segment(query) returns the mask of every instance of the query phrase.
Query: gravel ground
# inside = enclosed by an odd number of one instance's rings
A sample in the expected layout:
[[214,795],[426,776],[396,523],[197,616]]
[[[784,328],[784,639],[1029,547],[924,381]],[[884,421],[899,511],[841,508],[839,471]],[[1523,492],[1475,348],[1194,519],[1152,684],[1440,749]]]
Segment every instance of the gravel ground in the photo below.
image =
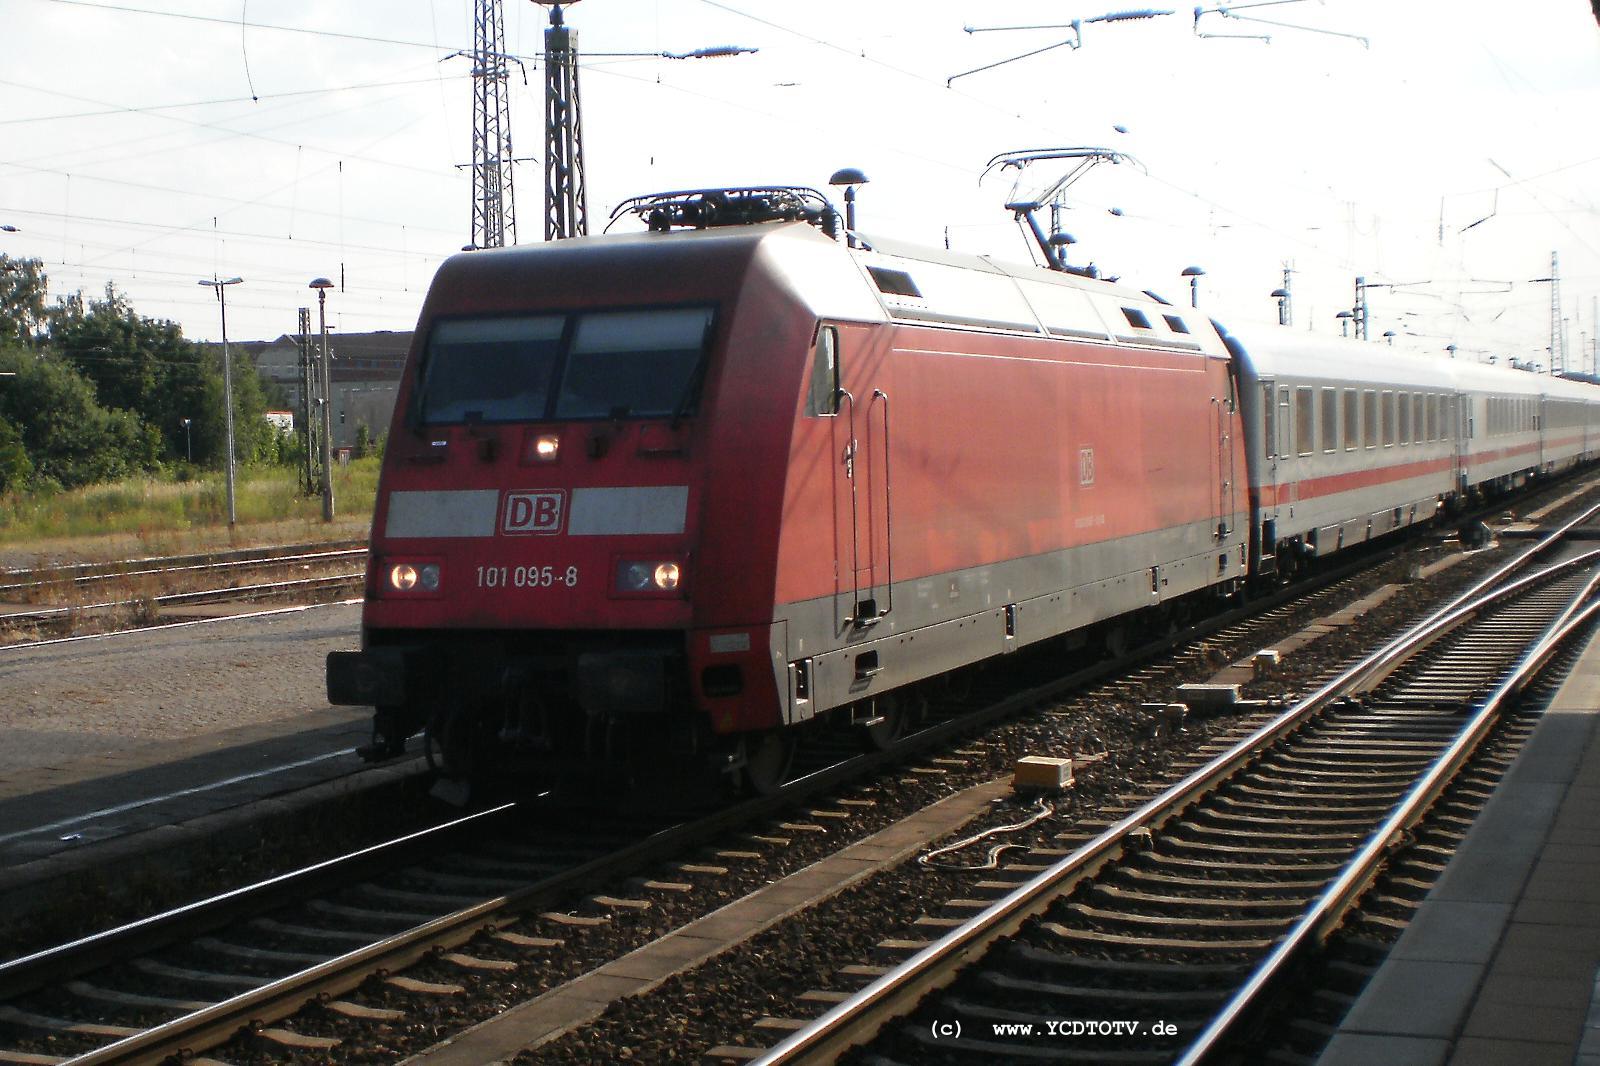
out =
[[[760,1043],[748,1027],[762,1016],[795,1016],[797,996],[810,989],[853,989],[854,984],[834,976],[842,965],[874,961],[871,948],[882,938],[927,936],[908,922],[923,914],[937,912],[937,901],[966,895],[961,886],[984,876],[931,870],[908,864],[877,876],[696,969],[671,979],[652,994],[619,1001],[593,1024],[516,1058],[518,1064],[616,1061],[625,1058],[646,1062],[697,1061],[707,1048],[720,1044]],[[1011,839],[1044,846],[1107,795],[1131,783],[1166,778],[1173,759],[1229,724],[1228,716],[1189,724],[1181,737],[1128,742],[1129,725],[1138,711],[1126,698],[1106,698],[1115,683],[1074,701],[1069,712],[1025,720],[992,732],[983,742],[1036,752],[1080,750],[1074,740],[1090,722],[1107,739],[1110,755],[1080,774],[1078,786],[1057,817]],[[1299,689],[1346,659],[1357,641],[1355,631],[1387,631],[1428,603],[1464,586],[1502,553],[1487,553],[1427,582],[1410,586],[1340,634],[1347,639],[1320,641],[1301,650],[1275,679],[1248,686],[1246,695],[1261,697]],[[1016,815],[1014,810],[995,813],[997,823]],[[1193,676],[1175,680],[1202,679],[1205,669],[1196,669]],[[1147,690],[1140,698],[1156,698],[1166,694]],[[981,821],[966,828],[964,835],[983,827]]]
[[[871,813],[825,839],[806,833],[727,878],[713,878],[685,897],[656,898],[649,910],[613,912],[608,923],[589,929],[563,928],[534,917],[513,925],[513,932],[563,939],[560,949],[520,951],[480,938],[464,948],[469,954],[506,959],[517,968],[504,975],[470,974],[438,962],[409,969],[408,976],[463,984],[466,995],[439,997],[406,994],[373,979],[349,997],[369,1007],[401,1008],[406,1017],[394,1023],[358,1026],[315,1007],[284,1023],[299,1032],[341,1037],[338,1049],[301,1055],[250,1037],[235,1041],[219,1053],[231,1062],[392,1061],[653,938],[761,882],[772,880],[896,816],[970,784],[1004,773],[1020,754],[1077,754],[1106,751],[1107,757],[1084,768],[1057,816],[1021,837],[1026,843],[1046,843],[1130,783],[1164,776],[1173,758],[1231,723],[1226,717],[1194,723],[1177,737],[1154,735],[1140,701],[1166,696],[1172,683],[1206,677],[1213,669],[1335,608],[1324,602],[1241,636],[1237,649],[1207,645],[1183,657],[1183,666],[1139,670],[1035,715],[960,743],[967,766],[930,779],[895,771],[882,781],[848,791],[878,801]],[[518,1062],[695,1061],[709,1045],[743,1041],[749,1023],[765,1014],[787,1014],[794,997],[809,988],[847,988],[833,977],[836,966],[870,959],[872,945],[885,936],[909,935],[904,923],[962,890],[976,876],[909,866],[885,873],[666,984],[653,994],[617,1003],[597,1022],[518,1058]],[[1404,572],[1405,563],[1396,563],[1346,589],[1343,603]],[[1006,662],[1005,674],[1047,670],[1049,662],[1021,655]],[[1398,598],[1436,595],[1471,565]],[[1016,821],[1019,805],[1008,801],[981,821]],[[621,883],[606,890],[610,895],[637,896],[639,888]],[[574,911],[602,913],[576,899]]]
[[38,646],[0,647],[0,731],[7,739],[0,747],[0,774],[41,767],[59,767],[63,759],[125,751],[149,742],[195,738],[239,726],[289,720],[327,708],[322,665],[327,651],[355,648],[359,640],[359,605],[333,605],[261,618],[228,619],[196,625],[157,628]]

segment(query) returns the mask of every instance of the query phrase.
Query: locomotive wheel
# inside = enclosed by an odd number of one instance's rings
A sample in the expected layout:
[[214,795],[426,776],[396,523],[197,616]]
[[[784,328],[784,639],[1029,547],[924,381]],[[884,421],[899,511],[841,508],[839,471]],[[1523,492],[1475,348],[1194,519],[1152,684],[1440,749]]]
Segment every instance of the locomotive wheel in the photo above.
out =
[[745,762],[742,773],[744,787],[749,793],[759,796],[772,795],[779,789],[788,775],[792,763],[796,745],[795,739],[787,730],[774,730],[753,738],[742,740],[745,751]]
[[1129,646],[1127,627],[1119,623],[1107,627],[1102,641],[1107,658],[1120,659],[1126,654]]

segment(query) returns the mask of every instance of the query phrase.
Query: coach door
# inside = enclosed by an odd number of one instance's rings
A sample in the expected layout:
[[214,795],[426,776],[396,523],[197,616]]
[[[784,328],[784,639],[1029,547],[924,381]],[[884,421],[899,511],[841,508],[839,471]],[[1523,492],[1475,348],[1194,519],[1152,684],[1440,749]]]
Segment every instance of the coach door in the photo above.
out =
[[1280,418],[1286,417],[1286,412],[1281,412],[1278,406],[1275,382],[1269,379],[1261,381],[1261,401],[1262,419],[1260,453],[1263,458],[1260,492],[1260,504],[1263,519],[1275,518],[1280,474],[1279,465],[1282,452],[1280,444],[1287,427],[1280,426]]
[[1234,468],[1234,450],[1231,439],[1236,406],[1233,377],[1224,364],[1226,393],[1221,399],[1213,402],[1215,424],[1213,430],[1217,458],[1215,484],[1217,514],[1215,527],[1219,541],[1225,541],[1234,530],[1231,525],[1235,511],[1237,472]]
[[1547,421],[1546,399],[1542,394],[1534,396],[1531,401],[1533,418],[1532,427],[1536,435],[1536,446],[1538,450],[1539,471],[1546,469],[1548,434],[1544,431]]

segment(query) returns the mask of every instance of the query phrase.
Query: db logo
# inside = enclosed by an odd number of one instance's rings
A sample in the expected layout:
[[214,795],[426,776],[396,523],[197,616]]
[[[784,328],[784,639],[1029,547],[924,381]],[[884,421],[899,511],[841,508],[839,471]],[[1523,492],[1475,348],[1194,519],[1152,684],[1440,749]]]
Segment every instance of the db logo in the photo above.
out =
[[501,532],[508,535],[547,535],[561,532],[564,519],[565,492],[559,491],[542,491],[538,492],[508,492],[504,500],[500,525]]
[[1085,487],[1093,485],[1096,479],[1095,453],[1092,447],[1085,447],[1080,449],[1079,456],[1079,467],[1080,485]]

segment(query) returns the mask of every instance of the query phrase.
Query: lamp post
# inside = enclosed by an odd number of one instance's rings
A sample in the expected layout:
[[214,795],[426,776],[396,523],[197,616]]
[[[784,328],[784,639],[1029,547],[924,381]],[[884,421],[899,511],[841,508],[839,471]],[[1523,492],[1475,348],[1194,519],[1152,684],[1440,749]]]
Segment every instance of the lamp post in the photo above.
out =
[[1349,338],[1349,326],[1350,322],[1355,316],[1354,312],[1347,310],[1343,310],[1336,313],[1336,318],[1340,321],[1343,337]]
[[228,523],[230,527],[236,526],[234,415],[233,408],[231,361],[226,332],[225,288],[229,286],[241,283],[243,279],[238,277],[222,280],[214,279],[200,279],[197,284],[213,288],[217,295],[221,309],[221,321],[223,353],[226,451],[226,461],[225,465]]
[[325,306],[327,290],[334,286],[329,278],[319,277],[310,282],[309,286],[318,292],[321,345],[322,427],[322,455],[323,477],[322,485],[323,505],[323,521],[332,523],[334,516],[334,500],[331,465],[332,456],[331,443],[331,377]]
[[1290,295],[1289,291],[1281,287],[1272,291],[1270,296],[1277,300],[1278,307],[1279,325],[1288,325],[1288,302]]
[[1191,307],[1198,308],[1198,279],[1207,273],[1204,269],[1198,266],[1190,266],[1183,269],[1180,275],[1189,279],[1191,290]]
[[186,461],[192,465],[192,437],[191,430],[192,418],[184,417],[181,422],[186,434]]
[[1386,339],[1388,345],[1392,347],[1394,343],[1394,338],[1396,335],[1396,331],[1389,330],[1384,332],[1382,336]]
[[1445,350],[1447,351],[1449,358],[1454,359],[1458,349],[1457,345],[1452,343],[1446,346]]

